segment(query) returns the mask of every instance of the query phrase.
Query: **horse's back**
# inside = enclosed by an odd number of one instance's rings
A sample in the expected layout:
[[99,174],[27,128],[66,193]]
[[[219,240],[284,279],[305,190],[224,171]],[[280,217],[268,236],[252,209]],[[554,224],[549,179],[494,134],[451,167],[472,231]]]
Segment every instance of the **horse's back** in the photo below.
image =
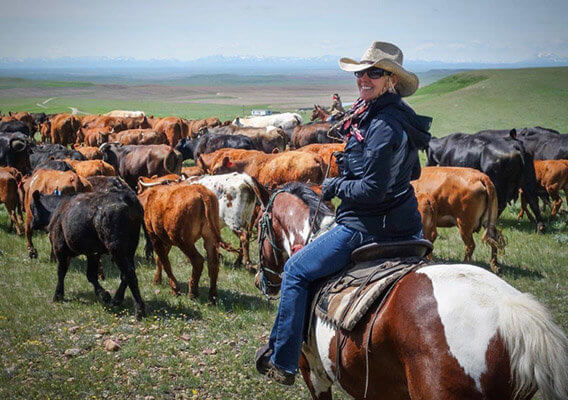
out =
[[[539,388],[546,398],[559,399],[568,393],[568,374],[564,369],[568,360],[565,335],[552,321],[545,309],[531,296],[520,292],[489,271],[471,265],[457,264],[453,265],[430,265],[407,275],[398,282],[379,311],[375,305],[352,331],[344,334],[345,340],[341,352],[341,372],[340,385],[355,398],[364,398],[367,357],[370,365],[367,398],[379,397],[386,387],[396,386],[401,398],[450,399],[475,398],[500,399],[512,399],[518,389],[522,394],[518,399],[529,398]],[[325,370],[331,378],[334,374],[337,357],[335,331],[326,329],[324,322],[318,320],[316,328],[317,348]]]

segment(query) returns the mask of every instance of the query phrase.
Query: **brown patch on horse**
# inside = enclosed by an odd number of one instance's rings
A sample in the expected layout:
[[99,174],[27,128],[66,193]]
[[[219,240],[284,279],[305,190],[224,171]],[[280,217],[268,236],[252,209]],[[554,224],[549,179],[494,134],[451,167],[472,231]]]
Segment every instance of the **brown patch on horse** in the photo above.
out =
[[[369,378],[366,398],[397,399],[419,398],[427,400],[462,399],[482,399],[483,397],[476,387],[474,380],[466,374],[455,358],[451,354],[444,332],[444,328],[437,310],[437,304],[430,279],[425,274],[411,273],[402,279],[390,295],[372,327],[372,334],[369,351]],[[344,341],[341,352],[341,364],[339,384],[347,393],[356,398],[365,398],[366,354],[365,350],[368,332],[373,322],[374,315],[377,311],[375,307],[363,318],[352,332],[342,332],[339,339]],[[337,342],[337,334],[330,342],[329,356],[335,370]]]
[[[480,379],[483,390],[487,398],[492,399],[513,399],[513,388],[517,385],[511,385],[510,382],[512,381],[511,374],[510,356],[499,333],[497,333],[491,340],[486,351],[486,363],[487,369]],[[521,396],[519,399],[531,399],[535,392],[526,397]]]

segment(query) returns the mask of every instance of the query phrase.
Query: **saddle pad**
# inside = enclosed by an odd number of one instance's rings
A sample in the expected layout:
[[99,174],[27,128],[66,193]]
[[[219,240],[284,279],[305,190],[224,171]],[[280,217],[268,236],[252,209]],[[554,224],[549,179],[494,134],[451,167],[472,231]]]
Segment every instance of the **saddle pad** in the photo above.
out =
[[360,319],[378,299],[384,299],[396,282],[408,273],[428,264],[427,260],[417,257],[408,258],[386,259],[359,263],[349,267],[340,274],[331,277],[323,282],[321,287],[317,291],[312,304],[317,316],[331,324],[335,329],[340,328],[351,331]]

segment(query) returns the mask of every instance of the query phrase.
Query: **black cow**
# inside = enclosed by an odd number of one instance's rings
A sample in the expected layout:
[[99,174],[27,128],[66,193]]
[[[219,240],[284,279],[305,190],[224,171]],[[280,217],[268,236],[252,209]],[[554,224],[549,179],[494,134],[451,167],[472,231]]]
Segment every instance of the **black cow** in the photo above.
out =
[[[135,194],[131,191],[113,189],[105,192],[91,192],[70,196],[44,195],[37,191],[32,194],[33,198],[31,208],[33,216],[32,226],[35,230],[47,226],[53,253],[58,263],[58,281],[53,301],[61,301],[64,297],[64,280],[72,257],[84,254],[87,258],[87,278],[92,285],[98,298],[105,303],[116,305],[122,304],[126,287],[129,287],[134,299],[136,317],[141,318],[145,313],[145,306],[140,294],[137,277],[135,272],[134,255],[138,244],[140,228],[143,222],[143,209]],[[100,266],[100,255],[108,252],[121,273],[121,282],[112,301],[110,294],[98,283],[98,273]]]
[[34,172],[40,169],[45,169],[63,171],[71,171],[76,172],[72,166],[66,162],[62,160],[58,160],[52,159],[51,158],[41,162],[41,163],[37,165],[33,172]]
[[80,152],[70,149],[59,144],[45,144],[41,145],[36,145],[31,147],[30,162],[31,168],[34,170],[41,164],[50,159],[58,160],[62,160],[66,158],[83,161],[86,159]]
[[42,123],[48,120],[48,118],[46,114],[42,112],[40,113],[30,113],[30,114],[34,121],[36,125],[37,126],[38,126]]
[[241,135],[220,134],[212,133],[206,133],[195,139],[185,138],[179,141],[175,148],[177,150],[182,154],[184,160],[189,158],[196,159],[202,154],[211,153],[223,148],[230,148],[250,150],[263,150],[257,146],[255,146],[251,138]]
[[23,174],[28,174],[31,170],[29,157],[30,153],[31,143],[28,137],[24,134],[19,132],[11,133],[2,132],[0,135],[0,166],[10,166],[18,169]]
[[496,188],[498,200],[498,211],[500,215],[509,201],[516,201],[519,195],[519,189],[522,189],[526,199],[534,213],[537,221],[537,227],[539,231],[545,230],[538,205],[537,184],[532,155],[525,150],[523,143],[512,136],[506,136],[485,131],[475,134],[455,133],[442,138],[431,138],[428,150],[428,167],[437,165],[444,166],[467,167],[479,170],[489,176]]
[[537,126],[532,128],[513,129],[509,130],[485,130],[477,133],[492,136],[499,136],[503,137],[512,136],[523,142],[526,151],[532,154],[535,160],[558,159],[568,159],[568,134],[561,134],[555,130]]
[[21,121],[17,120],[10,120],[12,121],[0,122],[0,132],[4,132],[11,133],[19,132],[31,138],[35,132],[31,133],[28,125]]

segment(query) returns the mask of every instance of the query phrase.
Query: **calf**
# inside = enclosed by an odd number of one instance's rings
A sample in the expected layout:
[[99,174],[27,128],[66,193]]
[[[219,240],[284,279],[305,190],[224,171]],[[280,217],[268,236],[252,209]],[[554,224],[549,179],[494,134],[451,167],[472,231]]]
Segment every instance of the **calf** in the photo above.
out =
[[473,238],[473,232],[478,232],[482,225],[486,228],[481,240],[491,246],[491,258],[490,263],[492,271],[496,273],[499,271],[497,256],[498,251],[504,248],[505,240],[496,227],[498,215],[498,205],[495,187],[486,175],[474,169],[455,167],[424,167],[419,179],[411,182],[416,192],[423,223],[424,236],[433,243],[436,239],[437,235],[436,227],[448,227],[457,226],[466,248],[464,262],[470,262],[475,246]]
[[37,191],[44,194],[50,194],[56,191],[62,194],[72,194],[85,191],[90,191],[92,187],[88,181],[80,177],[74,171],[61,171],[40,169],[34,173],[31,177],[23,181],[24,199],[24,207],[26,212],[25,231],[27,242],[28,253],[30,258],[37,258],[38,254],[33,244],[32,239],[33,228],[32,227],[32,212],[31,210],[32,198],[31,194]]
[[15,228],[17,235],[21,237],[23,228],[22,213],[22,208],[19,200],[18,187],[18,177],[13,175],[13,170],[19,173],[17,170],[9,167],[0,167],[0,203],[5,204],[8,213],[10,217],[10,229]]
[[168,256],[172,246],[177,246],[190,260],[193,268],[189,286],[190,290],[188,294],[193,297],[198,297],[198,284],[203,268],[203,258],[195,247],[195,242],[202,236],[207,254],[207,262],[210,281],[209,300],[215,302],[217,294],[217,279],[219,267],[218,248],[221,240],[218,203],[215,194],[208,189],[201,185],[188,185],[182,184],[161,185],[149,188],[138,196],[144,208],[144,222],[150,239],[156,253],[156,272],[154,278],[155,283],[161,282],[163,268],[169,279],[169,283],[173,293],[179,293],[179,285],[172,271]]
[[[568,160],[535,160],[534,163],[536,178],[540,187],[542,187],[553,200],[554,204],[551,213],[551,217],[554,217],[558,212],[562,204],[562,199],[559,193],[562,189],[568,198]],[[528,211],[527,204],[524,193],[521,193],[521,209],[517,218],[521,219],[526,211],[530,220],[532,217]]]
[[[58,280],[53,300],[61,302],[64,298],[64,280],[72,257],[84,254],[87,258],[87,278],[92,285],[98,298],[105,303],[118,305],[122,303],[127,285],[134,299],[135,314],[138,319],[145,315],[145,306],[140,294],[135,270],[134,255],[138,244],[140,228],[143,220],[143,210],[135,194],[123,191],[113,190],[106,192],[96,192],[84,193],[73,196],[43,195],[36,189],[31,196],[32,226],[36,229],[43,227],[47,224],[52,250],[58,265]],[[108,252],[120,271],[121,281],[112,301],[110,295],[98,282],[98,272],[100,268],[100,256]]]

